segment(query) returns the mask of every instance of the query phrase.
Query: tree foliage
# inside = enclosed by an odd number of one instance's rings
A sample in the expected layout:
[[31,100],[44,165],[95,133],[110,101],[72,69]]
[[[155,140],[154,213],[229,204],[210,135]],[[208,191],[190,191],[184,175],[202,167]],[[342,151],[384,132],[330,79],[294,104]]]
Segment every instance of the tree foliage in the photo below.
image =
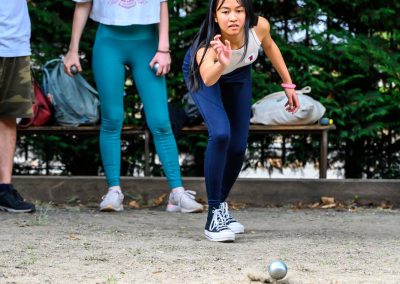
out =
[[[346,178],[398,178],[400,174],[400,150],[399,133],[400,123],[397,118],[400,112],[399,103],[400,87],[399,19],[396,14],[400,7],[399,1],[385,1],[385,2],[361,0],[351,2],[332,0],[325,1],[258,1],[261,13],[272,22],[274,37],[282,51],[295,81],[301,86],[310,85],[313,89],[313,97],[319,99],[327,108],[327,113],[334,121],[338,129],[330,135],[331,147],[330,151],[334,156],[331,162],[343,161]],[[293,141],[294,149],[302,153],[308,153],[307,147],[298,145],[298,141]],[[279,82],[279,78],[275,77],[272,82]],[[299,151],[304,147],[306,151]],[[267,66],[268,73],[271,67]]]
[[[395,0],[382,1],[362,0],[349,1],[339,0],[308,0],[288,1],[258,0],[253,2],[256,11],[271,22],[271,33],[281,50],[293,79],[298,86],[312,86],[312,96],[323,103],[327,109],[327,116],[334,120],[338,130],[330,133],[331,165],[343,165],[346,178],[400,178],[400,127],[399,112],[400,87],[399,18],[396,12],[400,10],[400,2]],[[68,49],[74,5],[71,0],[30,0],[29,5],[32,24],[33,63],[38,66],[50,59],[64,54]],[[170,0],[170,40],[173,62],[171,72],[168,76],[168,92],[171,100],[179,103],[186,90],[181,70],[181,64],[186,50],[198,29],[207,9],[207,1],[195,0]],[[294,162],[303,165],[319,155],[315,140],[295,136],[284,138],[282,145],[289,142],[293,148],[278,151],[272,146],[273,138],[250,137],[248,158],[244,166],[251,167],[260,164],[267,166],[267,158],[281,156],[283,165]],[[254,102],[267,94],[279,90],[280,79],[267,58],[262,54],[254,66],[253,78]],[[189,154],[183,164],[184,175],[202,175],[203,154],[207,140],[205,136],[178,137],[180,152]],[[89,172],[97,172],[100,165],[98,151],[92,140],[81,140],[78,145],[72,141],[62,139],[55,144],[59,147],[53,151],[43,151],[53,153],[51,159],[62,160],[73,174],[79,174],[74,163],[62,157],[77,151],[82,153],[81,147],[92,155],[88,158],[97,161]],[[81,41],[80,51],[83,59],[84,75],[91,81],[91,49],[97,25],[90,20]],[[140,103],[134,87],[126,87],[126,123],[139,123]],[[124,160],[130,165],[130,175],[140,169],[141,152],[136,149],[141,147],[141,139],[126,143]],[[50,137],[23,140],[37,149],[44,146]],[[152,168],[155,175],[163,173],[154,162]],[[85,148],[81,143],[89,145]]]

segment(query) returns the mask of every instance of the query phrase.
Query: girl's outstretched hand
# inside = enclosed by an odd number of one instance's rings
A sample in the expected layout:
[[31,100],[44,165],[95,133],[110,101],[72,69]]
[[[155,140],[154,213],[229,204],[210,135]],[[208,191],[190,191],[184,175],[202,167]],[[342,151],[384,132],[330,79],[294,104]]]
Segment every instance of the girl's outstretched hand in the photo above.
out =
[[287,111],[294,114],[295,113],[297,112],[300,106],[297,94],[295,91],[295,89],[285,89],[285,93],[288,99],[287,103],[285,104],[286,110]]
[[212,47],[217,54],[217,57],[220,64],[224,66],[228,66],[230,62],[232,50],[231,52],[231,46],[229,41],[225,39],[225,44],[220,40],[221,36],[220,34],[217,34],[214,38],[210,43]]

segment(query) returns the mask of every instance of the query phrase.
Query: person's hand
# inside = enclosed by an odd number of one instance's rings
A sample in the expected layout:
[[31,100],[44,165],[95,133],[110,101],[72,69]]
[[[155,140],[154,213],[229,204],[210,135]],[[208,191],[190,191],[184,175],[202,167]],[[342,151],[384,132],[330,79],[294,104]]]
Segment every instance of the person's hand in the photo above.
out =
[[73,76],[74,75],[71,71],[71,67],[75,65],[77,67],[77,71],[80,72],[82,71],[82,68],[81,68],[79,56],[77,52],[68,51],[63,60],[64,66],[64,70],[69,76]]
[[232,54],[230,42],[227,40],[225,40],[225,44],[220,40],[221,36],[220,34],[217,34],[214,38],[210,43],[212,47],[217,54],[217,57],[220,64],[224,67],[229,65],[231,57],[231,52]]
[[285,89],[285,93],[288,99],[287,103],[285,104],[286,110],[287,111],[294,114],[295,113],[297,112],[300,106],[297,94],[295,90],[296,89]]
[[157,76],[163,76],[169,73],[170,69],[171,61],[171,57],[169,52],[156,52],[155,56],[154,56],[149,65],[150,65],[151,70],[156,63],[158,63],[159,64],[158,69],[156,73]]

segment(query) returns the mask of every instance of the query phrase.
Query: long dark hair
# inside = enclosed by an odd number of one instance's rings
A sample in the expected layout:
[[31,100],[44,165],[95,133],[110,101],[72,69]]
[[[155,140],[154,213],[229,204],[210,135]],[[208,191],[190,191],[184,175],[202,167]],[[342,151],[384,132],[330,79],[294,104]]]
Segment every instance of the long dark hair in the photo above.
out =
[[[196,35],[190,49],[191,58],[190,65],[190,69],[188,79],[189,90],[193,92],[199,89],[201,82],[201,78],[199,68],[210,45],[211,40],[213,40],[214,36],[221,33],[219,25],[214,21],[217,10],[224,4],[225,0],[209,0],[207,15],[202,23],[199,31]],[[245,26],[245,33],[244,31],[245,38],[244,53],[242,59],[242,61],[247,51],[249,36],[249,29],[257,24],[258,17],[254,14],[251,0],[237,0],[237,2],[243,6],[246,14]],[[198,51],[201,47],[205,47],[205,49],[199,64],[197,64],[196,55]]]

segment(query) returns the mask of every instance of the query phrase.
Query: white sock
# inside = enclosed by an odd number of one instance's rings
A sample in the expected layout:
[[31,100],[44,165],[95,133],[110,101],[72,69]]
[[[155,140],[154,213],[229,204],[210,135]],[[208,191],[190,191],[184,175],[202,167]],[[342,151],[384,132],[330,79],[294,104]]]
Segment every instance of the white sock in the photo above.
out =
[[174,188],[170,191],[173,193],[184,191],[184,188],[182,187],[177,187],[175,188]]
[[122,192],[121,189],[121,187],[119,186],[113,186],[109,187],[108,191],[115,190],[120,190],[118,191]]

